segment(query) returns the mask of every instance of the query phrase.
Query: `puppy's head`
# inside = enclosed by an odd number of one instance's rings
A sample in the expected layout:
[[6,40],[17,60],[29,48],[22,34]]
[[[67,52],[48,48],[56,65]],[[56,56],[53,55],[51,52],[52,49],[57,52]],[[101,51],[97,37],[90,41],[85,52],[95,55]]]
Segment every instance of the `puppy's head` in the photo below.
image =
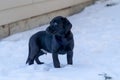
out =
[[50,25],[47,29],[47,32],[52,34],[55,35],[63,36],[69,32],[71,30],[72,26],[72,25],[67,18],[60,16],[56,16],[58,17],[53,18],[50,23]]

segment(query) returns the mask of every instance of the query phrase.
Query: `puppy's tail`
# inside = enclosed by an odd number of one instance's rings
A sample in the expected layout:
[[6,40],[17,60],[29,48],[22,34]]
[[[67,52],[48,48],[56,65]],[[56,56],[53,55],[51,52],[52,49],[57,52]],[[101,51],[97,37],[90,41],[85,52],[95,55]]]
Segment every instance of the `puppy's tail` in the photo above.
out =
[[29,63],[30,59],[29,56],[30,58],[30,50],[31,50],[29,45],[29,52],[28,57],[26,61],[26,64]]
[[30,59],[28,58],[27,57],[26,64],[28,63]]

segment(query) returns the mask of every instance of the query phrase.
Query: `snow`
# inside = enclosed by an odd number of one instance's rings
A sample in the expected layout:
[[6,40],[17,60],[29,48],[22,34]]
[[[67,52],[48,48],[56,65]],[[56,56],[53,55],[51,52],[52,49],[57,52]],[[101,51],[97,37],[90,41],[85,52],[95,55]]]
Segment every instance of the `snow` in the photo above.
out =
[[[73,25],[72,31],[74,35],[75,44],[74,53],[74,65],[70,66],[71,65],[66,65],[66,55],[61,55],[59,56],[62,68],[57,69],[53,67],[53,64],[51,54],[44,55],[40,57],[41,61],[45,62],[45,64],[41,65],[33,64],[35,65],[30,66],[26,65],[25,62],[27,58],[28,54],[28,43],[30,36],[39,31],[44,30],[49,25],[45,25],[41,27],[39,27],[35,29],[20,33],[11,36],[7,38],[0,41],[0,80],[105,80],[105,79],[104,74],[106,73],[108,78],[109,77],[113,77],[112,78],[111,80],[120,80],[120,71],[119,66],[120,68],[120,61],[119,63],[120,57],[120,28],[120,1],[118,0],[108,0],[104,1],[102,0],[93,5],[88,7],[82,12],[78,14],[72,16],[68,18]],[[105,5],[110,4],[112,3],[116,3],[115,5],[111,6],[107,6]],[[110,80],[111,79],[106,79],[106,80]]]

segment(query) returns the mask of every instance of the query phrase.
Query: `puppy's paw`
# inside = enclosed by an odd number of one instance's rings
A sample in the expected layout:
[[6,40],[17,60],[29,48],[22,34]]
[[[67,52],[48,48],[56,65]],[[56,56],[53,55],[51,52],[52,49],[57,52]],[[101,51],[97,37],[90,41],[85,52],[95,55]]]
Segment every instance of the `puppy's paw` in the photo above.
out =
[[60,65],[54,65],[55,68],[60,68]]
[[44,64],[44,62],[39,62],[36,64],[40,64],[38,65]]

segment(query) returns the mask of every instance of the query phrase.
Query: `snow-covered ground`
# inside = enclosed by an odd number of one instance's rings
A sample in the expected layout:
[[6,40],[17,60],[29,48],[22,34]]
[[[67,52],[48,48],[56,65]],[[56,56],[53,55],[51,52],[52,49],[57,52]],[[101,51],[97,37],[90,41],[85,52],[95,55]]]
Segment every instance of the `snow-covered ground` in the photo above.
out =
[[[74,65],[70,66],[66,65],[66,55],[61,55],[59,56],[62,68],[58,69],[54,68],[53,65],[51,54],[44,55],[40,57],[41,61],[45,62],[45,64],[41,65],[33,64],[35,65],[30,66],[26,65],[25,62],[27,58],[28,54],[28,41],[31,35],[39,31],[44,30],[48,25],[41,27],[28,31],[17,34],[14,35],[0,41],[0,80],[104,80],[107,78],[111,77],[113,79],[106,79],[107,80],[120,80],[120,28],[120,2],[119,0],[115,0],[107,1],[109,0],[104,1],[102,0],[102,1],[95,4],[86,8],[83,12],[72,16],[67,18],[70,20],[73,25],[72,31],[74,35],[75,42],[74,55]],[[106,4],[112,4],[116,4],[112,6],[106,6]],[[105,72],[106,73],[106,77],[105,78],[104,76]]]

